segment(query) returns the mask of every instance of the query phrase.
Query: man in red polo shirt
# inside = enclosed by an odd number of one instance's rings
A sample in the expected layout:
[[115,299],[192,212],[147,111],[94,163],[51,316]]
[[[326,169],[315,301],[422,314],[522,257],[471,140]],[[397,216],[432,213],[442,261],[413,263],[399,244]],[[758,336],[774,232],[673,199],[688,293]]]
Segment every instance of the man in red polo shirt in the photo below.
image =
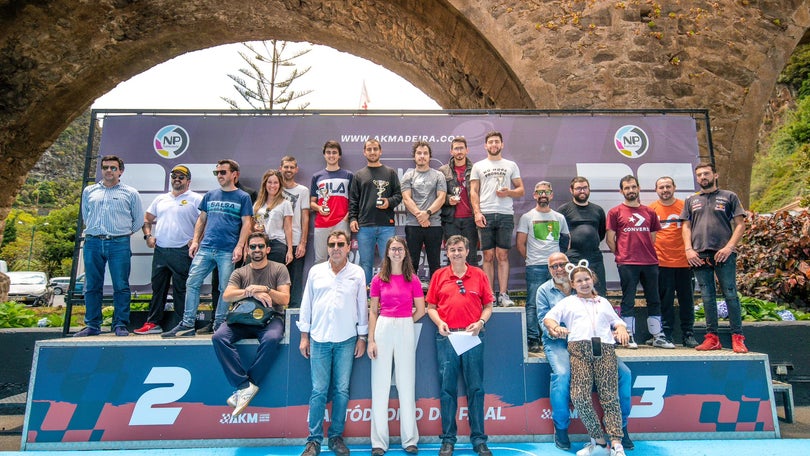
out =
[[[491,316],[494,298],[488,278],[482,269],[471,267],[466,263],[469,246],[468,238],[453,234],[445,243],[449,265],[438,270],[433,274],[426,299],[428,306],[428,314],[437,327],[436,345],[441,383],[440,399],[442,427],[440,456],[452,456],[457,438],[456,414],[458,393],[457,388],[459,372],[463,376],[466,386],[471,434],[470,438],[474,451],[480,456],[493,456],[487,445],[487,436],[484,432],[484,399],[483,378],[484,326]],[[459,356],[449,340],[452,332],[465,332],[474,337],[478,337],[481,343]]]

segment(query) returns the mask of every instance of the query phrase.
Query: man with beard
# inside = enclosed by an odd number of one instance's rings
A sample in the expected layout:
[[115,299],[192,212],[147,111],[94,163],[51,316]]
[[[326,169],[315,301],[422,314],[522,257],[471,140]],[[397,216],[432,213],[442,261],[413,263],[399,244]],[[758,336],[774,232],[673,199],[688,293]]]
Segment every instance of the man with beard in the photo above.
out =
[[[541,325],[543,349],[551,369],[550,394],[550,404],[552,408],[552,418],[555,429],[554,445],[563,450],[570,450],[570,440],[568,434],[568,429],[570,422],[570,359],[566,340],[554,338],[549,334],[545,325]],[[574,292],[565,268],[569,260],[564,253],[552,253],[548,259],[548,268],[551,279],[539,286],[536,295],[538,321],[542,322],[549,310],[560,301]],[[619,376],[618,381],[619,399],[622,416],[622,426],[623,430],[622,445],[626,450],[633,450],[634,444],[627,431],[627,422],[632,406],[632,378],[630,369],[619,358],[618,363]]]
[[622,290],[621,313],[622,320],[626,323],[630,336],[629,348],[638,348],[635,338],[635,300],[637,285],[641,282],[648,310],[647,325],[649,333],[653,336],[652,347],[672,349],[675,345],[665,337],[662,328],[660,298],[658,290],[658,260],[654,245],[656,233],[661,227],[655,212],[640,203],[639,196],[640,189],[637,179],[630,174],[620,179],[620,190],[625,200],[607,213],[607,224],[606,243],[614,255],[618,268]]
[[494,291],[496,265],[499,289],[497,302],[500,306],[509,307],[514,305],[508,294],[509,265],[508,256],[512,243],[512,233],[514,226],[513,198],[524,197],[524,188],[517,163],[502,157],[503,139],[501,132],[491,131],[485,136],[485,146],[487,153],[487,158],[474,164],[470,175],[470,199],[474,214],[475,222],[479,229],[481,248],[483,252],[483,268]]
[[293,246],[293,260],[287,266],[291,281],[291,295],[289,307],[294,308],[299,308],[303,289],[303,274],[309,228],[310,207],[309,202],[309,190],[306,186],[296,183],[295,178],[299,170],[296,159],[291,156],[284,156],[281,160],[280,169],[283,178],[282,191],[284,198],[288,200],[293,207],[292,240]]
[[364,271],[367,288],[372,279],[375,256],[375,246],[381,257],[385,254],[386,243],[395,233],[395,223],[394,210],[402,200],[399,178],[395,170],[381,163],[382,148],[380,142],[374,138],[364,142],[364,154],[367,160],[367,166],[357,171],[351,181],[349,193],[349,210],[350,230],[356,234],[360,264]]
[[[262,381],[269,371],[278,354],[278,348],[284,333],[284,309],[290,298],[290,280],[286,267],[282,264],[268,260],[269,246],[269,239],[264,232],[254,232],[249,235],[247,243],[251,262],[233,272],[223,293],[223,299],[227,302],[235,302],[245,298],[252,297],[261,302],[265,307],[272,308],[276,315],[264,326],[233,323],[223,323],[211,338],[214,351],[228,381],[236,390],[226,403],[235,408],[231,416],[237,416],[245,409],[256,394]],[[237,341],[253,337],[259,342],[255,358],[248,367],[244,365],[236,346]]]
[[195,224],[200,212],[198,207],[203,196],[190,190],[191,174],[189,168],[183,165],[176,165],[171,172],[171,191],[157,197],[146,210],[142,229],[147,246],[154,249],[151,280],[153,294],[150,302],[147,320],[142,327],[134,331],[135,334],[159,334],[163,332],[162,326],[166,301],[170,282],[173,288],[174,310],[175,319],[168,324],[174,325],[183,317],[187,279],[191,263],[191,258],[188,253],[190,243],[193,238]]
[[[183,320],[173,329],[160,335],[165,338],[196,336],[196,314],[200,299],[200,291],[204,279],[216,266],[218,270],[220,292],[224,291],[224,284],[228,281],[236,263],[242,260],[245,243],[253,225],[253,211],[250,195],[236,187],[235,182],[239,174],[239,164],[233,159],[219,160],[213,173],[217,178],[220,188],[211,190],[204,195],[199,207],[201,211],[195,226],[194,236],[189,248],[189,255],[193,258],[187,282],[187,292]],[[228,308],[220,295],[214,307],[214,332],[224,320]]]
[[527,287],[527,299],[525,308],[527,327],[527,343],[529,352],[537,352],[541,349],[539,321],[537,320],[536,295],[538,287],[551,278],[547,264],[549,256],[554,253],[567,251],[570,238],[567,224],[563,215],[551,209],[549,205],[553,197],[552,184],[544,180],[536,184],[533,195],[537,206],[519,218],[516,237],[516,247],[526,262],[525,272]]
[[661,230],[656,234],[655,247],[659,261],[659,291],[661,303],[663,330],[668,339],[672,341],[675,320],[674,301],[676,293],[679,305],[679,313],[682,336],[682,342],[685,347],[693,348],[698,345],[693,335],[694,313],[692,274],[686,257],[682,231],[681,215],[685,201],[673,197],[676,187],[673,178],[666,176],[656,180],[656,192],[659,199],[649,205],[655,211],[661,224]]
[[474,266],[478,266],[478,255],[479,237],[473,214],[469,193],[472,163],[467,156],[468,152],[467,140],[463,137],[455,137],[451,144],[451,160],[446,164],[441,166],[438,170],[444,174],[447,186],[447,198],[442,209],[442,216],[443,235],[445,242],[451,235],[461,235],[470,240],[470,247],[467,259],[467,263]]
[[711,163],[701,163],[695,169],[696,178],[700,188],[700,192],[687,198],[681,217],[684,221],[683,230],[683,237],[687,259],[694,272],[700,287],[706,316],[707,333],[702,344],[695,348],[702,351],[722,349],[717,333],[717,313],[715,275],[719,283],[727,304],[732,335],[732,349],[738,353],[747,353],[742,332],[741,307],[737,294],[736,279],[736,256],[735,248],[745,230],[745,211],[737,195],[732,192],[719,189],[717,185],[718,176],[715,166]]
[[607,293],[605,268],[600,243],[605,238],[606,230],[606,216],[604,210],[598,205],[588,201],[590,193],[589,182],[584,176],[577,176],[570,182],[570,191],[572,195],[572,201],[563,204],[558,210],[565,218],[570,231],[570,247],[567,254],[573,263],[577,263],[583,259],[588,260],[590,269],[596,274],[598,280],[594,287],[600,296],[606,297]]

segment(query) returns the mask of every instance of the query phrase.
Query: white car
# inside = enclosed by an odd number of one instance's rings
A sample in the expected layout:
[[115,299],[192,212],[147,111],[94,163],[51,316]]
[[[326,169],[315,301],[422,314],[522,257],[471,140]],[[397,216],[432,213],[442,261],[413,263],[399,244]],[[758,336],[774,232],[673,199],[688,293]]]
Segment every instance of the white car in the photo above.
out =
[[31,305],[36,306],[51,306],[53,303],[53,291],[49,285],[46,273],[42,272],[22,271],[6,272],[10,279],[10,286],[8,295],[9,300]]

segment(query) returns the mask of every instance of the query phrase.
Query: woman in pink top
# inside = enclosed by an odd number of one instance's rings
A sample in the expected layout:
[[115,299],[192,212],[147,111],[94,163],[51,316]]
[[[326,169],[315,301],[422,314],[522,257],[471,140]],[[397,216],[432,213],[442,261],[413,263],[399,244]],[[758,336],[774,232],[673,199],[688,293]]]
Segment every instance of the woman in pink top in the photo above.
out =
[[387,451],[389,444],[388,413],[392,361],[395,367],[394,374],[398,392],[401,444],[407,454],[416,454],[419,436],[416,423],[415,388],[415,338],[414,323],[426,314],[425,301],[421,284],[413,268],[404,238],[394,236],[388,240],[380,272],[372,279],[370,288],[371,302],[369,316],[369,334],[367,351],[371,360],[372,406],[371,431],[372,455],[381,456]]

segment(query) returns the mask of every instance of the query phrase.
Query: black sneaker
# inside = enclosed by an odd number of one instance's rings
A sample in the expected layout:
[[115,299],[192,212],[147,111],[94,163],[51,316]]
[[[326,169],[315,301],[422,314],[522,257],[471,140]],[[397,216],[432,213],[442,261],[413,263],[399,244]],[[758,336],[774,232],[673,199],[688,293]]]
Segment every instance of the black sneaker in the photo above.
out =
[[316,441],[309,441],[306,445],[305,449],[300,456],[318,456],[321,451],[321,444]]
[[554,443],[556,447],[562,450],[569,450],[571,445],[567,429],[560,429],[555,427]]
[[169,331],[162,333],[161,336],[163,338],[186,337],[192,337],[196,336],[196,329],[193,327],[185,326],[181,323],[176,326],[176,327]]
[[200,329],[197,332],[197,334],[212,334],[215,332],[213,327],[213,323],[211,323]]
[[454,450],[454,444],[449,442],[443,442],[439,451],[439,456],[453,456]]
[[542,345],[540,341],[535,339],[532,339],[528,341],[528,351],[534,353],[538,353],[542,352]]
[[630,437],[626,426],[624,426],[623,429],[623,435],[621,441],[622,445],[625,450],[633,450],[634,448],[634,443]]
[[485,443],[486,442],[475,445],[473,449],[480,456],[493,456],[493,455],[492,451],[488,448],[487,444]]
[[328,443],[328,448],[332,451],[339,456],[347,456],[350,454],[350,450],[346,446],[344,442],[342,437],[332,437],[334,438],[329,438]]
[[698,346],[699,345],[694,337],[692,333],[688,333],[684,335],[682,342],[683,342],[683,346],[689,348],[694,348]]

